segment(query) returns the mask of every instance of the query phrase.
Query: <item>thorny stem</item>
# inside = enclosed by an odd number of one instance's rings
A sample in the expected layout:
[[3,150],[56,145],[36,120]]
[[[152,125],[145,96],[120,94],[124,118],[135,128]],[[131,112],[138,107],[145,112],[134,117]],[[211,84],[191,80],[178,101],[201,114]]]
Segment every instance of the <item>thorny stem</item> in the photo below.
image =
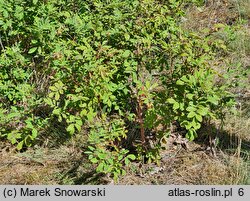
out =
[[140,134],[141,140],[143,147],[145,144],[145,132],[143,119],[142,112],[142,101],[140,96],[139,95],[138,102],[137,115],[140,126]]

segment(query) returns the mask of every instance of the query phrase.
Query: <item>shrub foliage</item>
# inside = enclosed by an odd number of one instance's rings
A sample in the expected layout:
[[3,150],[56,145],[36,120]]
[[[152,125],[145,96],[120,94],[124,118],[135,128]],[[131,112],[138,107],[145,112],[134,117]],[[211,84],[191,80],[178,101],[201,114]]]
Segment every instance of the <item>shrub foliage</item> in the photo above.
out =
[[[216,73],[209,65],[209,61],[213,59],[215,50],[221,47],[216,42],[181,29],[180,22],[184,15],[183,7],[187,2],[172,0],[159,1],[155,0],[106,0],[102,1],[58,0],[45,1],[1,0],[0,5],[0,106],[0,135],[16,145],[19,150],[32,145],[37,139],[41,138],[41,132],[54,123],[63,125],[70,136],[79,133],[88,136],[88,149],[86,153],[92,163],[97,163],[97,172],[112,173],[115,178],[125,173],[124,164],[129,165],[131,160],[145,157],[150,161],[159,159],[159,152],[161,148],[161,140],[168,132],[154,132],[155,142],[154,146],[149,146],[147,133],[160,125],[167,126],[176,119],[187,132],[186,137],[192,140],[197,136],[196,131],[200,128],[204,118],[216,118],[220,117],[221,108],[225,105],[228,95],[222,86],[215,86],[214,78]],[[125,144],[129,137],[138,152],[132,154]],[[140,143],[134,143],[136,137],[130,135],[139,135]],[[131,126],[136,128],[136,132],[131,134]]]

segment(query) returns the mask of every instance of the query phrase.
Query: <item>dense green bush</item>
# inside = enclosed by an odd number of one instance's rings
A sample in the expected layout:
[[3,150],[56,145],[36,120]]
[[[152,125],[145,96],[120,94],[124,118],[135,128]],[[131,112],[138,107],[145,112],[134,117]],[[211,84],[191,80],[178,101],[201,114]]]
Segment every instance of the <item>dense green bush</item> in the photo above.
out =
[[[71,135],[81,132],[82,128],[87,130],[89,150],[85,153],[89,155],[90,161],[98,164],[97,171],[107,173],[111,172],[115,178],[124,173],[123,164],[127,165],[135,158],[123,143],[130,134],[129,129],[130,125],[136,125],[141,142],[137,147],[138,157],[146,156],[150,161],[159,159],[160,144],[156,143],[154,147],[149,147],[145,131],[155,128],[160,124],[168,126],[172,121],[177,120],[188,131],[187,136],[191,141],[197,136],[196,132],[200,127],[204,118],[216,117],[223,101],[227,94],[222,88],[214,86],[214,77],[215,73],[209,66],[209,62],[214,56],[213,51],[219,47],[217,43],[182,30],[179,25],[181,18],[184,14],[181,1],[173,0],[159,1],[155,0],[135,1],[126,0],[84,1],[74,0],[46,1],[0,0],[0,43],[1,47],[0,70],[0,128],[1,136],[8,139],[20,149],[27,146],[31,146],[33,141],[40,138],[41,132],[53,122],[64,125],[67,132]],[[159,134],[155,133],[158,143],[168,132]]]

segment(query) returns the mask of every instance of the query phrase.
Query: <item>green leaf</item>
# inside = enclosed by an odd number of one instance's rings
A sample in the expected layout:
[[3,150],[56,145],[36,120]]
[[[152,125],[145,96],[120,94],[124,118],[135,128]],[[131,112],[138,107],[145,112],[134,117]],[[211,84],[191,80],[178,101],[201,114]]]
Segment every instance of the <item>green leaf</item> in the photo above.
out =
[[35,139],[36,139],[36,138],[38,134],[38,133],[37,129],[33,128],[32,131],[32,138]]
[[194,96],[194,94],[191,94],[189,93],[185,96],[190,100],[192,100]]
[[88,146],[88,149],[92,151],[94,151],[96,149],[92,146]]
[[185,104],[183,103],[179,103],[180,109],[182,111],[184,111],[184,108]]
[[34,53],[37,49],[37,47],[35,47],[31,48],[28,52],[30,54]]
[[52,113],[52,114],[56,115],[60,115],[61,113],[61,108],[55,108]]
[[188,123],[185,124],[185,128],[188,130],[193,127],[192,122],[185,121]]
[[184,76],[182,76],[181,80],[188,83],[189,81],[189,80],[185,74]]
[[95,116],[95,114],[92,108],[91,107],[87,115],[87,117],[88,121],[92,121]]
[[202,122],[202,116],[197,114],[196,113],[195,118],[200,122]]
[[16,7],[15,14],[14,13],[15,17],[17,17],[18,20],[22,20],[24,16],[23,9],[23,7],[17,5]]
[[57,102],[60,98],[60,94],[56,92],[54,95],[55,95],[55,99]]
[[[96,171],[99,172],[103,172],[104,170],[104,163],[101,163],[97,166]],[[94,160],[94,162],[90,161],[93,163],[95,163],[99,162]]]
[[135,160],[136,158],[137,157],[133,154],[129,154],[129,156],[128,154],[126,158],[128,158],[132,160]]
[[187,116],[188,118],[192,118],[197,115],[196,114],[196,113],[192,111],[190,113],[189,112]]
[[115,162],[113,158],[108,158],[107,160],[110,165],[113,165]]
[[77,124],[75,124],[75,126],[79,133],[81,130],[81,125]]
[[130,55],[130,50],[125,50],[122,55],[124,58],[128,58]]
[[19,113],[9,113],[7,116],[7,118],[11,119],[17,117],[21,117],[21,114]]
[[207,99],[207,101],[215,105],[218,105],[218,100],[219,100],[218,96],[214,95],[215,96],[209,96]]
[[67,128],[66,130],[71,134],[69,135],[73,135],[75,131],[74,124],[70,124]]
[[189,106],[185,109],[190,112],[195,112],[196,110],[197,109],[193,106]]
[[146,89],[150,89],[151,85],[150,81],[146,81],[145,85]]
[[200,129],[201,125],[199,122],[196,122],[193,126],[194,129],[196,130]]
[[67,118],[67,122],[70,123],[75,122],[76,117],[74,115],[70,115],[69,118],[68,120]]
[[101,159],[105,159],[107,155],[108,154],[103,153],[99,153],[97,156]]
[[186,138],[190,140],[191,141],[193,141],[195,137],[194,135],[194,131],[192,129],[188,130],[188,131],[186,135]]
[[185,52],[181,53],[182,58],[183,57],[185,57],[189,56],[189,54]]
[[48,88],[52,91],[57,91],[58,90],[55,86],[51,86]]
[[123,155],[119,155],[118,157],[118,161],[122,160],[123,159]]
[[76,124],[75,125],[80,127],[84,124],[83,123],[81,119],[77,119],[79,120],[76,120]]
[[24,142],[25,141],[22,141],[18,143],[16,147],[18,149],[16,150],[21,150],[23,148]]
[[[95,164],[96,163],[98,163],[98,159],[97,158],[94,158],[90,159],[91,162]],[[102,164],[102,163],[101,162],[101,164]],[[100,164],[99,163],[99,165],[100,165]]]
[[130,39],[130,35],[127,33],[125,33],[124,36],[126,41],[128,41]]
[[62,115],[59,115],[58,118],[58,122],[62,122],[63,118],[62,120]]
[[87,115],[87,111],[88,110],[84,109],[80,112],[80,117],[85,117]]
[[208,114],[209,108],[205,107],[198,107],[200,108],[196,111],[201,115],[204,116]]
[[120,170],[122,171],[121,174],[122,176],[126,175],[126,171],[124,169]]
[[59,81],[55,83],[55,87],[58,89],[62,88],[64,85],[62,82],[62,81],[59,80]]
[[177,80],[176,84],[179,85],[183,85],[186,84],[182,81],[181,80]]
[[168,98],[167,101],[168,103],[173,104],[177,102],[172,98]]
[[178,102],[175,102],[173,106],[174,111],[175,110],[179,109],[179,105],[180,106]]
[[124,161],[126,166],[130,164],[130,160],[127,158],[126,157]]
[[[54,93],[49,93],[48,95],[49,99],[47,99],[48,103],[49,101],[53,102],[51,99],[54,97]],[[53,104],[52,103],[52,105],[53,105]]]

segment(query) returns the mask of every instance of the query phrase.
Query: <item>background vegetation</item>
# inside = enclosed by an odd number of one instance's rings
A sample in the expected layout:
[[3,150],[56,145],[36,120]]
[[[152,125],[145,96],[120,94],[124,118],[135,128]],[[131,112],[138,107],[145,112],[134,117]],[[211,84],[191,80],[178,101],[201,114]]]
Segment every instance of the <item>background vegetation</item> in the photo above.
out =
[[[4,165],[7,159],[14,164],[20,160],[38,168],[25,176],[24,183],[36,183],[42,178],[43,183],[79,184],[84,183],[106,183],[102,178],[113,178],[115,182],[133,183],[128,175],[144,175],[157,170],[156,174],[169,171],[166,167],[174,169],[168,178],[156,180],[154,176],[146,179],[145,183],[152,179],[151,183],[171,183],[171,179],[180,176],[186,181],[173,180],[173,183],[190,183],[190,181],[203,184],[237,184],[247,182],[247,161],[249,157],[249,53],[249,5],[247,0],[214,2],[169,0],[163,1],[150,0],[140,1],[121,0],[89,1],[67,0],[36,1],[0,0],[0,135],[2,142],[2,160]],[[209,140],[212,147],[212,140],[216,139],[217,150],[210,146],[214,159],[203,149],[199,153],[198,143],[201,147]],[[194,172],[202,167],[195,166],[205,157],[207,162],[203,164],[203,169],[207,169],[203,175]],[[221,180],[220,176],[213,175],[215,166],[218,172],[226,178]],[[11,181],[2,176],[3,181],[19,183],[19,181]],[[196,179],[189,179],[190,175],[196,175]],[[3,165],[2,171],[9,170]],[[13,155],[18,159],[10,160]],[[187,149],[178,149],[179,145]],[[23,171],[20,167],[17,175]],[[182,168],[186,165],[190,170]],[[191,142],[186,142],[184,137]]]

